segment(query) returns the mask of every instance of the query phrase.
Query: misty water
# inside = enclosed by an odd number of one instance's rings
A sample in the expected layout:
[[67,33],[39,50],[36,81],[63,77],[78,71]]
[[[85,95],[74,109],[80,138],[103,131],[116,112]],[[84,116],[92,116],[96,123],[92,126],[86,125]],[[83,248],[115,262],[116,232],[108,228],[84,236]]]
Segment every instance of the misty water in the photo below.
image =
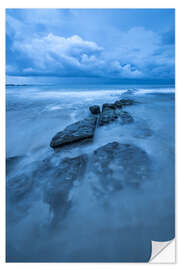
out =
[[[7,189],[7,204],[6,233],[7,261],[37,262],[65,262],[82,261],[89,262],[139,262],[148,261],[151,255],[151,240],[158,241],[167,241],[174,238],[174,119],[174,89],[148,86],[119,86],[65,87],[36,85],[38,86],[9,86],[6,90],[6,145],[7,173],[7,183],[10,183]],[[57,225],[52,227],[52,211],[44,199],[44,188],[51,179],[51,170],[66,157],[74,157],[85,153],[91,156],[95,149],[114,141],[138,146],[146,152],[151,163],[151,174],[148,180],[143,182],[137,189],[128,188],[122,189],[104,198],[97,199],[90,183],[98,181],[94,175],[93,181],[86,173],[81,182],[73,187],[70,193],[70,198],[72,205],[66,216],[62,217]],[[110,103],[125,97],[138,101],[135,105],[127,106],[125,110],[131,114],[135,121],[127,125],[121,125],[118,120],[108,125],[96,129],[93,142],[63,148],[59,151],[54,151],[49,145],[52,138],[58,131],[63,130],[66,126],[90,115],[89,106],[96,104]],[[24,187],[28,191],[20,198],[9,193],[17,192],[13,188],[13,181],[23,176],[33,179],[33,184]],[[52,167],[42,167],[42,162],[50,160]],[[23,189],[23,181],[20,188]]]

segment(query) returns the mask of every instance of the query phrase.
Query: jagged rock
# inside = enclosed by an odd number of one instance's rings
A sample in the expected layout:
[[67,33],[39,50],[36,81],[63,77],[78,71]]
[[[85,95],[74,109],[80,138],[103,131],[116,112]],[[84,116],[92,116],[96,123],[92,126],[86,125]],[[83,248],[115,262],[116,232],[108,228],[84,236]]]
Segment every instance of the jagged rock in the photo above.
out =
[[128,144],[121,144],[117,142],[113,142],[105,145],[95,150],[91,160],[92,164],[92,170],[99,180],[100,186],[99,188],[97,184],[97,178],[93,184],[97,189],[101,189],[101,192],[111,192],[120,190],[126,186],[130,186],[137,187],[147,179],[149,175],[150,169],[150,161],[146,152],[140,148],[136,146]]
[[92,114],[100,114],[100,106],[96,105],[92,105],[94,106],[90,106],[89,109]]
[[28,177],[27,175],[23,174],[16,176],[9,179],[7,183],[7,196],[13,201],[19,201],[25,197],[29,192],[31,192],[33,185],[33,181],[32,177]]
[[134,120],[133,118],[128,112],[120,110],[120,107],[121,109],[123,105],[119,103],[121,101],[117,101],[113,104],[109,103],[105,104],[103,104],[102,111],[99,122],[99,126],[102,126],[109,123],[114,121],[118,118],[122,118],[121,119],[122,124],[132,123]]
[[125,111],[119,111],[118,114],[119,117],[121,118],[122,124],[126,124],[134,122],[134,120],[132,116],[127,112]]
[[77,122],[68,126],[62,131],[58,132],[52,139],[50,145],[52,148],[56,148],[61,146],[74,143],[80,141],[85,140],[91,138],[93,138],[97,120],[97,118],[93,116]]
[[110,104],[106,103],[107,104],[103,104],[102,111],[99,122],[99,126],[102,126],[111,122],[112,122],[118,118],[118,115],[117,115],[115,110],[116,108],[114,104]]
[[59,165],[55,171],[55,173],[51,179],[48,182],[45,188],[44,193],[44,201],[50,205],[50,208],[53,213],[53,221],[52,221],[54,224],[62,217],[66,214],[68,210],[71,206],[71,202],[69,199],[69,193],[74,185],[75,181],[80,181],[85,171],[86,167],[87,159],[88,159],[87,155],[82,155],[72,158],[66,158],[61,161]]

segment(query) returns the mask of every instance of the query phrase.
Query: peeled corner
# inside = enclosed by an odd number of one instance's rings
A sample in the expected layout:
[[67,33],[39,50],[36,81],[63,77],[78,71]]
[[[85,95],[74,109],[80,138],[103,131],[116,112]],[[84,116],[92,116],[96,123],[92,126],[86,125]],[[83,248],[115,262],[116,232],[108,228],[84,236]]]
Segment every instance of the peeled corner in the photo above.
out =
[[172,240],[164,242],[152,241],[152,251],[151,256],[149,262],[150,263],[176,263],[175,254],[175,239]]

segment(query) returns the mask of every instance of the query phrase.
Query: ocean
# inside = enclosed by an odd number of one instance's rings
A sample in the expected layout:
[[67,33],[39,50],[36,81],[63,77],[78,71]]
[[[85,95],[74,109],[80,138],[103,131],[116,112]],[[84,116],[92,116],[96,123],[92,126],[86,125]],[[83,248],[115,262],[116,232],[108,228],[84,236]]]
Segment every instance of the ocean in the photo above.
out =
[[[22,86],[6,86],[6,138],[7,182],[11,186],[7,185],[6,220],[6,254],[8,262],[141,262],[148,261],[151,255],[151,241],[168,241],[174,238],[175,233],[174,216],[174,207],[175,195],[174,191],[175,165],[175,92],[173,87],[160,86],[112,85],[79,85],[74,86],[46,85],[26,85]],[[98,148],[114,141],[124,144],[135,145],[146,152],[151,163],[151,174],[148,181],[144,181],[140,187],[135,189],[126,188],[100,199],[96,198],[91,187],[91,179],[85,176],[81,184],[73,187],[69,196],[72,203],[72,207],[68,211],[66,216],[61,218],[59,224],[54,228],[51,223],[53,213],[44,199],[44,189],[46,182],[51,181],[51,171],[53,167],[42,171],[41,162],[45,160],[50,160],[54,167],[65,158],[86,154],[90,156]],[[59,151],[54,151],[50,146],[50,141],[55,134],[69,125],[90,116],[89,106],[97,104],[101,106],[105,103],[112,103],[123,98],[128,98],[138,101],[136,105],[128,106],[124,109],[133,116],[134,122],[127,125],[122,125],[117,121],[96,129],[93,142],[63,148]],[[15,190],[17,186],[12,182],[23,177],[33,180],[33,184],[23,186],[23,180],[17,188],[21,190],[27,189],[24,196],[18,198],[19,190]],[[16,192],[13,198],[8,195],[12,192]]]

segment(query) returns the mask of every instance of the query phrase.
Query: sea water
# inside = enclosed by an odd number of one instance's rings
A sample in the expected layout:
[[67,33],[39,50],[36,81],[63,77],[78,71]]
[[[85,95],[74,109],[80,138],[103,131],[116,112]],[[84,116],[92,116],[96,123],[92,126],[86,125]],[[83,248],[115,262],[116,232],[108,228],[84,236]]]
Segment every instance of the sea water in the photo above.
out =
[[[57,159],[61,160],[65,157],[74,157],[84,153],[90,154],[99,147],[114,141],[133,144],[144,150],[152,162],[152,174],[151,179],[136,190],[122,190],[114,195],[103,205],[94,199],[87,179],[83,179],[83,184],[75,188],[71,194],[73,206],[57,228],[52,228],[50,224],[51,214],[49,207],[43,200],[43,187],[48,176],[37,184],[36,188],[32,188],[30,195],[25,196],[22,201],[13,204],[7,199],[7,217],[6,221],[7,233],[6,239],[7,243],[7,261],[41,262],[76,261],[92,262],[97,261],[120,262],[148,261],[151,255],[151,240],[158,241],[167,241],[174,238],[174,124],[175,120],[174,109],[174,88],[162,86],[126,86],[118,85],[86,86],[32,85],[27,86],[9,86],[6,90],[6,158],[22,158],[23,162],[17,162],[6,179],[25,173],[31,175],[31,163],[38,167],[38,162],[50,156],[55,163]],[[62,150],[57,154],[49,146],[51,139],[58,131],[63,130],[66,126],[89,116],[89,106],[96,104],[102,106],[103,103],[111,103],[122,98],[130,98],[136,100],[138,104],[124,108],[134,117],[134,123],[127,125],[121,125],[117,122],[96,129],[95,135],[92,143],[76,146]]]

